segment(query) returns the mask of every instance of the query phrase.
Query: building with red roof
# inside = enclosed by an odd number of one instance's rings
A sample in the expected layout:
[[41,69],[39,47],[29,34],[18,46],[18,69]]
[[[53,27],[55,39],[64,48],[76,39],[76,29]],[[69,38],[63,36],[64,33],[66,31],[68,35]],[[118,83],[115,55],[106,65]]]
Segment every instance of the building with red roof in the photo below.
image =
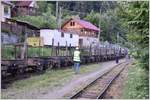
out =
[[15,6],[12,10],[12,15],[15,16],[19,16],[30,15],[33,16],[31,15],[36,15],[38,6],[37,5],[36,1],[16,1]]
[[75,34],[78,34],[79,36],[79,45],[82,46],[84,45],[85,47],[85,45],[96,44],[99,42],[98,37],[99,32],[101,31],[100,28],[97,27],[91,23],[87,21],[75,18],[72,18],[70,19],[63,24],[61,28],[62,30],[67,32],[71,32]]

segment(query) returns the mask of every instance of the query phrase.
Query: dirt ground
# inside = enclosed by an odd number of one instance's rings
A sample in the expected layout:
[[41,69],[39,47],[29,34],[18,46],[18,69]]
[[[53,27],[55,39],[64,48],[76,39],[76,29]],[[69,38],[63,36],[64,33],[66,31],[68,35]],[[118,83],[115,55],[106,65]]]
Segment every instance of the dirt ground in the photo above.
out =
[[126,81],[128,77],[128,69],[130,66],[130,64],[125,67],[125,68],[120,74],[117,78],[109,88],[106,92],[105,96],[104,94],[104,99],[124,99],[122,98],[123,92],[123,91]]

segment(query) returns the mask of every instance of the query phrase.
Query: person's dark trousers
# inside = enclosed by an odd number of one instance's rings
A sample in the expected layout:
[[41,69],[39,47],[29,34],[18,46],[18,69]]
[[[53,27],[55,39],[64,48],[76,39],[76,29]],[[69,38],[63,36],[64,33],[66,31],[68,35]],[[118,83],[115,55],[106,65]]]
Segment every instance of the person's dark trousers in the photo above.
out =
[[119,58],[120,57],[116,56],[116,63],[119,63]]
[[74,70],[76,74],[78,74],[80,70],[80,63],[78,62],[74,62]]

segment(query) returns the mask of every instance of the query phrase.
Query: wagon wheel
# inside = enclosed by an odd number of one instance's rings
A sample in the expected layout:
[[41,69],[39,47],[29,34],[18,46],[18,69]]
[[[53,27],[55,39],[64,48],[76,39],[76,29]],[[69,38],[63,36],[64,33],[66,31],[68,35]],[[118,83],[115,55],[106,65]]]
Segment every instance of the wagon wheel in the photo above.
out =
[[19,65],[18,67],[19,69],[17,71],[17,75],[23,74],[25,71],[25,66],[23,65]]
[[36,69],[37,69],[36,72],[39,73],[43,73],[44,72],[44,68],[43,65],[38,65]]
[[22,68],[18,68],[20,69],[17,69],[16,73],[16,77],[19,79],[20,79],[24,76],[22,76],[24,72],[24,69]]
[[60,62],[58,63],[57,64],[58,69],[62,68],[61,67],[61,63]]
[[52,69],[53,67],[54,66],[50,63],[48,63],[47,68],[48,66],[48,70]]
[[2,79],[6,77],[7,75],[7,71],[5,70],[3,70],[1,71]]

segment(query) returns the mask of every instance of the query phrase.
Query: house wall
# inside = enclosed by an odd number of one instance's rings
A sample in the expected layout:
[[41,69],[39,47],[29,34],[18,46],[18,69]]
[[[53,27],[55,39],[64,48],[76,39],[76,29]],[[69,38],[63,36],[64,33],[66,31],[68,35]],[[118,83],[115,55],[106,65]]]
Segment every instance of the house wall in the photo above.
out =
[[94,45],[98,45],[96,44],[100,42],[99,41],[98,38],[91,37],[81,36],[80,35],[79,39],[83,39],[83,44],[81,45],[86,46],[90,46],[90,44]]
[[44,45],[52,45],[52,40],[54,37],[54,46],[57,46],[59,41],[60,46],[65,46],[66,44],[66,40],[67,42],[68,47],[71,43],[71,46],[78,46],[79,40],[79,36],[76,34],[72,34],[72,36],[74,37],[70,38],[70,33],[66,33],[65,31],[64,36],[65,37],[61,37],[61,32],[60,32],[57,30],[43,29],[41,29],[40,32],[40,37],[44,37],[43,38]]
[[[19,7],[15,8],[17,9],[17,16],[31,15],[36,15],[36,11],[37,9],[33,7],[28,6],[30,7],[24,6],[26,7]],[[33,6],[35,5],[30,5]],[[31,4],[32,4],[32,3],[31,2]]]
[[[78,36],[84,36],[93,37],[97,37],[97,33],[99,33],[93,30],[87,29],[86,29],[76,22],[72,20],[69,21],[69,22],[65,24],[62,28],[64,31],[73,31],[77,33],[78,34],[80,35]],[[75,22],[75,25],[73,26],[69,25],[72,23],[70,22]]]
[[17,14],[18,16],[29,15],[34,15],[34,11],[30,10],[33,8],[23,7],[18,7],[17,10]]
[[69,21],[70,22],[66,23],[66,25],[64,25],[63,29],[79,29],[84,28],[82,26],[75,22],[75,24],[76,25],[72,26],[69,24],[74,21],[71,21],[73,20]]
[[[5,18],[10,18],[11,16],[11,10],[10,6],[5,4],[1,3],[1,21],[4,22],[5,20]],[[4,7],[7,6],[8,8],[8,13],[6,13],[8,14],[4,13]]]
[[17,43],[19,38],[17,35],[10,33],[9,32],[10,35],[7,34],[9,33],[2,32],[1,35],[1,43],[4,44],[8,44]]

